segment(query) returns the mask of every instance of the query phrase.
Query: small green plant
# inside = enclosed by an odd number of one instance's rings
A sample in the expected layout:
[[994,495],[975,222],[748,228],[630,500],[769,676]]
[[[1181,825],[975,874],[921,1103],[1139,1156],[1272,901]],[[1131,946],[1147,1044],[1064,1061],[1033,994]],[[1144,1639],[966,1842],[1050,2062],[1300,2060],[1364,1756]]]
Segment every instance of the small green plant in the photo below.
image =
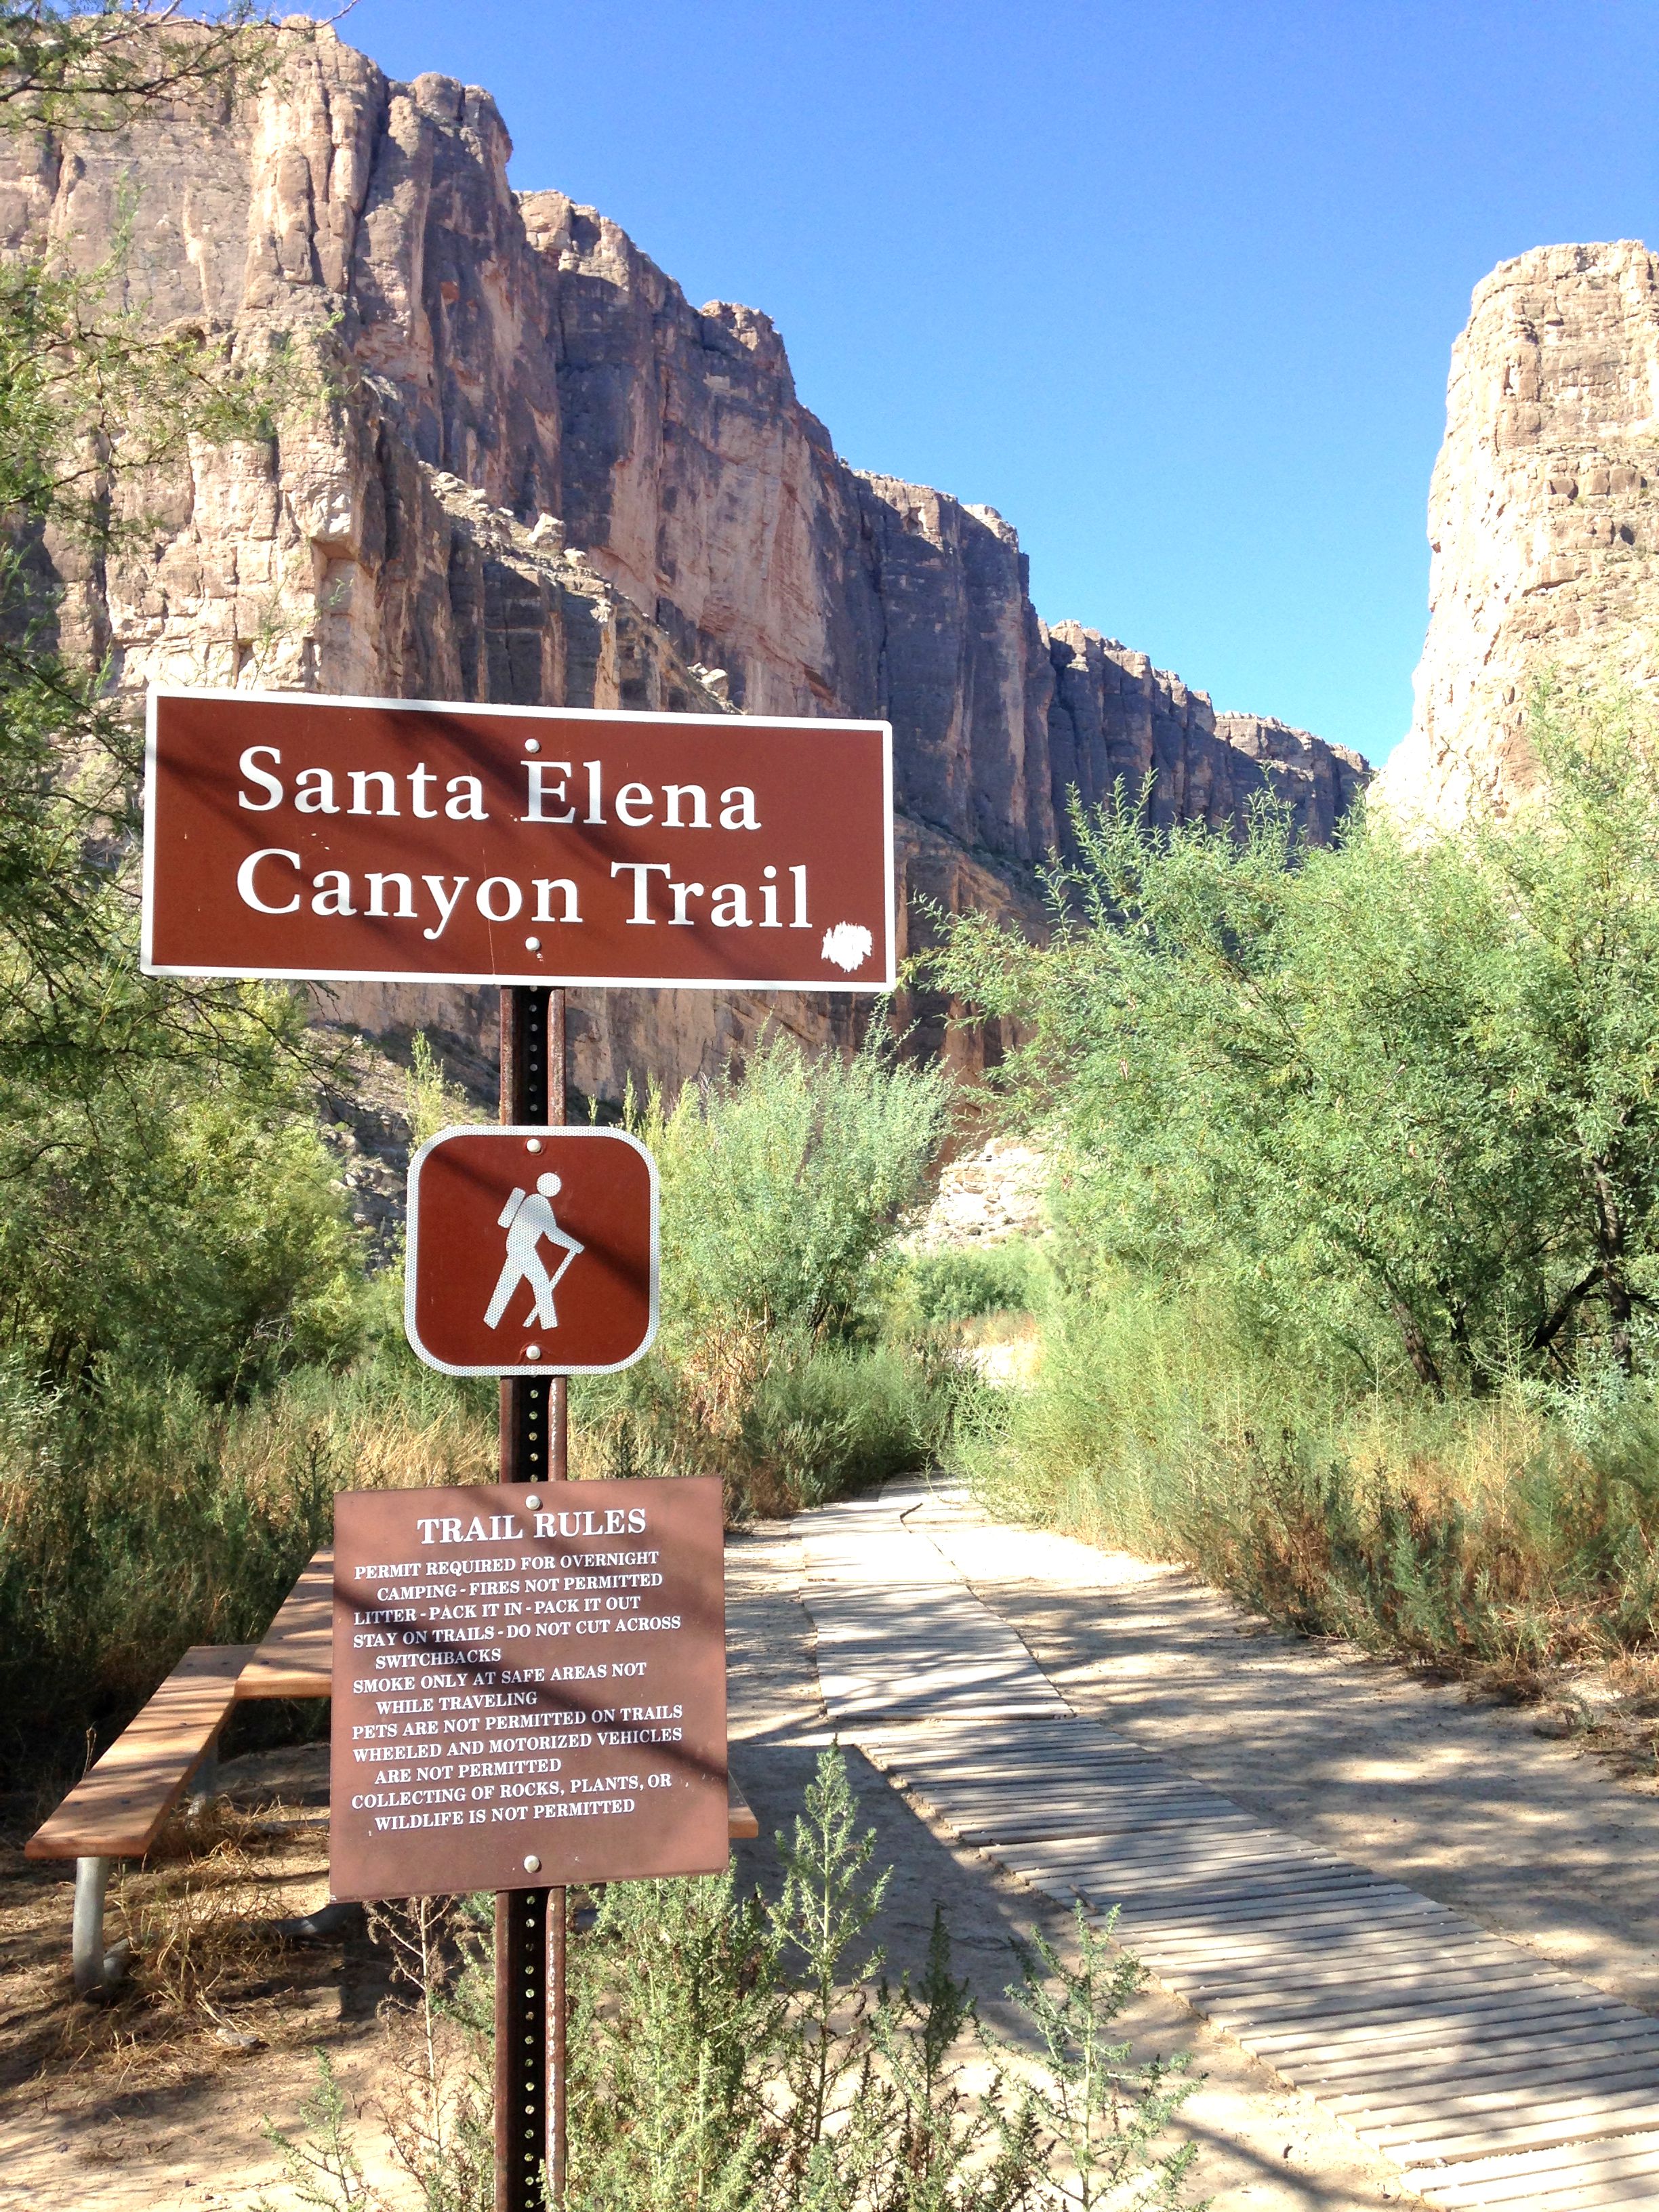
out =
[[[316,2053],[318,2080],[301,2107],[301,2135],[291,2136],[266,2121],[263,2132],[279,2154],[287,2186],[301,2204],[325,2212],[380,2212],[380,2201],[368,2183],[356,2146],[356,2114],[338,2080],[330,2054],[320,2047]],[[280,2212],[271,2199],[261,2196],[252,2205],[250,2212]]]
[[[887,1887],[839,1748],[824,1751],[790,1835],[778,1837],[783,1880],[775,1899],[740,1893],[732,1875],[606,1885],[578,1915],[570,1951],[568,2212],[1065,2212],[1123,2203],[1203,2211],[1187,2193],[1195,2148],[1164,2144],[1192,2082],[1184,2058],[1138,2065],[1112,2029],[1140,1972],[1079,1913],[1075,1966],[1042,1940],[1018,1954],[1020,1979],[1010,1994],[1034,2031],[1031,2050],[994,2044],[981,2030],[969,1984],[951,1973],[949,1936],[937,1911],[922,1975],[892,1985],[868,1936]],[[398,2014],[393,2057],[402,2085],[387,2106],[391,2148],[429,2212],[487,2212],[489,2179],[486,2119],[491,2073],[485,1927],[466,1905],[410,1908],[398,1940],[402,1977],[415,2002]],[[350,2112],[324,2053],[301,2137],[269,2131],[300,2201],[323,2212],[387,2212],[386,2198],[365,2180]]]
[[[380,2008],[389,2045],[389,2087],[378,2115],[396,2166],[414,2186],[423,2212],[491,2212],[494,2198],[492,2001],[486,1899],[434,1898],[370,1909],[370,1935],[389,1954],[393,1995]],[[356,2145],[356,2118],[325,2049],[318,2049],[316,2085],[301,2108],[302,2133],[292,2136],[266,2120],[263,2132],[278,2153],[285,2185],[301,2203],[324,2212],[400,2212],[405,2193],[389,2194],[368,2177]],[[270,2199],[260,2197],[249,2212],[278,2212]]]
[[951,1248],[915,1255],[907,1264],[896,1287],[895,1304],[912,1306],[923,1323],[943,1327],[994,1314],[1031,1312],[1042,1298],[1046,1278],[1045,1264],[1038,1249],[1024,1238],[1013,1238],[997,1244]]
[[1041,1932],[1019,1948],[1020,1979],[1009,1993],[1039,2037],[1043,2064],[1036,2092],[1036,2130],[1061,2154],[1061,2171],[1052,2176],[1057,2202],[1089,2212],[1104,2204],[1126,2203],[1132,2186],[1136,2206],[1181,2206],[1198,2151],[1191,2141],[1164,2152],[1158,2148],[1194,2086],[1187,2057],[1135,2063],[1130,2045],[1113,2034],[1116,2021],[1144,1978],[1138,1960],[1110,1945],[1115,1909],[1103,1929],[1091,1923],[1079,1903],[1073,1914],[1077,1964],[1069,1966]]

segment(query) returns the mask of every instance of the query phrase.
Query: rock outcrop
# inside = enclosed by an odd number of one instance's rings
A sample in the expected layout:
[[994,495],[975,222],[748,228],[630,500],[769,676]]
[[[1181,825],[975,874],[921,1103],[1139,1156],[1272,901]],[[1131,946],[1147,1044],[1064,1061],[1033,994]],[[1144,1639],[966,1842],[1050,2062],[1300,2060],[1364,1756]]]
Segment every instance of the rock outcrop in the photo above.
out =
[[1430,490],[1431,619],[1417,680],[1413,726],[1378,779],[1383,802],[1403,817],[1452,823],[1476,807],[1503,806],[1534,773],[1524,729],[1533,682],[1550,667],[1571,679],[1608,674],[1647,684],[1659,671],[1659,259],[1638,242],[1540,247],[1501,264],[1474,289],[1469,322],[1453,349],[1445,435]]
[[[54,246],[92,266],[132,207],[121,278],[131,302],[160,322],[198,322],[252,359],[301,339],[334,369],[328,399],[286,418],[271,441],[193,451],[186,471],[146,496],[147,541],[83,573],[64,559],[64,627],[135,689],[151,678],[537,703],[886,716],[894,723],[904,892],[1035,922],[1034,864],[1068,840],[1067,801],[1151,782],[1157,819],[1229,822],[1262,789],[1288,799],[1311,836],[1327,836],[1364,775],[1358,760],[1279,725],[1215,715],[1209,701],[1113,640],[1036,616],[1015,532],[991,509],[848,466],[796,394],[781,339],[763,313],[719,302],[697,309],[614,223],[555,191],[514,195],[506,179],[509,139],[489,94],[434,75],[398,84],[325,28],[293,21],[280,69],[256,96],[217,112],[157,112],[128,131],[7,145],[0,179],[0,251]],[[813,1040],[850,1036],[854,1015],[830,1000],[714,1001],[698,994],[613,994],[577,1008],[577,1078],[590,1092],[613,1095],[629,1069],[683,1075],[742,1045],[769,1012]],[[369,987],[339,994],[338,1012],[374,1030],[434,1021],[464,1040],[483,1013],[478,997]]]

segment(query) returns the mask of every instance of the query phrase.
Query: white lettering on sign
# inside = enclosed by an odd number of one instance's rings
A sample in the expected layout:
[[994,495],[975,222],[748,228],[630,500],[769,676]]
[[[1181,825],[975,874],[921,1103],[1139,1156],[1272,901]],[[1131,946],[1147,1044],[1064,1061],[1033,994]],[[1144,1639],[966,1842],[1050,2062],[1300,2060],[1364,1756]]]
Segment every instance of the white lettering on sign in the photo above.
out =
[[[412,1498],[406,1528],[415,1540],[339,1565],[350,1587],[349,1640],[356,1647],[386,1644],[392,1623],[404,1650],[380,1651],[351,1678],[349,1695],[361,1700],[336,1747],[339,1800],[376,1832],[634,1815],[647,1796],[683,1789],[688,1713],[672,1650],[619,1661],[595,1656],[518,1668],[504,1664],[498,1636],[678,1632],[686,1623],[680,1609],[644,1613],[642,1595],[665,1588],[666,1554],[658,1545],[638,1543],[653,1516],[644,1505],[501,1506],[494,1511],[421,1511]],[[610,1677],[625,1685],[609,1704],[544,1703],[552,1685],[603,1685]],[[544,1621],[532,1631],[513,1618],[556,1606],[577,1616],[568,1626]]]
[[[315,915],[423,921],[422,936],[432,942],[441,939],[469,886],[477,911],[489,922],[501,924],[518,919],[532,900],[537,923],[581,924],[577,884],[570,878],[531,878],[526,884],[507,875],[489,876],[472,887],[471,878],[423,874],[418,881],[402,871],[368,871],[359,878],[346,870],[325,869],[305,877],[299,852],[275,846],[257,850],[240,865],[234,883],[242,904],[264,915],[296,914],[305,902]],[[716,883],[711,893],[702,880],[675,880],[667,863],[613,861],[611,878],[632,878],[630,926],[695,927],[698,918],[690,902],[709,900],[708,920],[717,928],[750,928],[750,887],[736,882]],[[793,886],[791,920],[787,926],[779,919],[775,866],[767,866],[757,887],[762,928],[810,929],[807,866],[798,863],[787,870]],[[653,912],[651,878],[662,875],[670,912]]]
[[141,957],[147,973],[706,988],[871,992],[891,986],[896,960],[891,731],[887,724],[814,718],[595,712],[156,686],[149,694]]

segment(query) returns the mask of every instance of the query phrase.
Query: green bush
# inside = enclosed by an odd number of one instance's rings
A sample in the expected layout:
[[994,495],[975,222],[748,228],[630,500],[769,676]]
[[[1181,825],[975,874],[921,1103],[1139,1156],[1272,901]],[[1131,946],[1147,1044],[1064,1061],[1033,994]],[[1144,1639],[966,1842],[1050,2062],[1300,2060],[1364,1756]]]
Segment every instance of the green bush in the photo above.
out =
[[637,1124],[661,1171],[664,1335],[670,1340],[709,1327],[758,1335],[782,1327],[806,1339],[842,1339],[870,1326],[896,1233],[922,1194],[925,1178],[944,1134],[951,1091],[943,1071],[895,1062],[873,1028],[870,1046],[848,1060],[831,1053],[810,1059],[787,1034],[760,1045],[742,1073],[685,1085],[672,1109],[653,1098]]
[[[568,2212],[1103,2212],[1109,2204],[1203,2212],[1189,2192],[1197,2146],[1170,2140],[1194,2082],[1186,2057],[1137,2063],[1116,2027],[1142,1970],[1078,1909],[1073,1961],[1042,1940],[1014,1949],[1018,1978],[1007,1993],[1026,2033],[1024,2050],[996,2043],[981,2028],[969,1986],[951,1973],[949,1936],[937,1911],[923,1973],[893,1984],[867,1937],[890,1877],[872,1866],[874,1835],[860,1828],[842,1753],[825,1750],[791,1836],[778,1838],[782,1879],[776,1899],[740,1893],[733,1875],[607,1884],[577,1922],[569,1948]],[[424,1899],[379,1922],[413,2007],[394,2030],[387,2131],[394,2159],[433,2212],[489,2212],[492,2172],[483,2125],[491,2076],[488,1924],[470,1899],[441,1912]],[[301,2137],[267,2129],[294,2193],[325,2212],[391,2212],[392,2196],[368,2180],[347,2101],[324,2053]]]
[[854,1485],[921,1466],[940,1447],[964,1382],[932,1346],[884,1329],[899,1273],[897,1237],[918,1203],[945,1128],[950,1089],[941,1072],[896,1064],[878,1041],[848,1060],[832,1054],[811,1060],[786,1035],[758,1048],[743,1073],[685,1085],[672,1109],[654,1097],[633,1123],[657,1158],[661,1179],[663,1313],[659,1344],[649,1358],[620,1375],[582,1382],[573,1394],[574,1452],[589,1474],[720,1474],[732,1512],[792,1510]]
[[1058,1135],[1062,1265],[1074,1279],[1124,1267],[1169,1282],[1222,1281],[1261,1336],[1358,1386],[1481,1391],[1516,1372],[1559,1382],[1609,1362],[1631,1372],[1648,1359],[1659,1279],[1659,730],[1648,707],[1611,691],[1571,702],[1541,696],[1531,732],[1547,781],[1512,815],[1413,842],[1381,817],[1355,822],[1333,849],[1299,850],[1283,817],[1263,809],[1237,841],[1194,825],[1155,832],[1127,801],[1078,817],[1079,861],[1054,872],[1054,932],[1047,945],[1028,945],[977,915],[959,920],[931,963],[934,979],[982,1011],[1019,1018],[1029,1034],[998,1079],[1020,1115]]
[[304,1100],[276,1085],[256,1089],[223,1077],[209,1085],[174,1070],[111,1084],[91,1109],[60,1107],[0,1127],[0,1267],[8,1286],[0,1310],[0,1348],[34,1367],[46,1384],[112,1395],[114,1376],[179,1376],[215,1397],[246,1391],[294,1366],[348,1360],[362,1341],[366,1316],[362,1259],[331,1160]]
[[1047,1267],[1041,1251],[1027,1239],[1015,1238],[996,1244],[951,1248],[915,1255],[908,1261],[895,1291],[895,1304],[902,1310],[913,1309],[921,1322],[931,1326],[947,1326],[995,1314],[1031,1312],[1040,1303],[1047,1279]]

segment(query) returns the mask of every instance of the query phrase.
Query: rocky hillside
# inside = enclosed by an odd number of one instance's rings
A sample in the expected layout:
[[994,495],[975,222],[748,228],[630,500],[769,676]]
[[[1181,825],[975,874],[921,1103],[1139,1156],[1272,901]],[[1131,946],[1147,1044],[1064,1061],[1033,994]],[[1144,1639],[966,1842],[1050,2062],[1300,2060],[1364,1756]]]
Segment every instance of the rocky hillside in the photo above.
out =
[[[331,398],[268,443],[198,453],[189,480],[154,489],[154,540],[88,574],[67,566],[64,625],[136,689],[151,678],[494,701],[888,716],[895,725],[905,891],[1030,916],[1033,864],[1067,836],[1066,799],[1152,777],[1158,818],[1224,823],[1263,787],[1288,799],[1313,836],[1325,837],[1365,775],[1358,759],[1271,721],[1216,716],[1209,701],[1116,641],[1036,615],[1016,534],[993,510],[848,466],[796,395],[781,337],[763,313],[718,302],[696,309],[613,222],[553,191],[515,196],[506,178],[510,141],[490,95],[434,75],[398,84],[325,27],[290,27],[281,70],[254,99],[206,119],[197,111],[150,116],[131,131],[8,146],[0,185],[0,243],[12,251],[52,242],[88,265],[106,252],[125,204],[134,209],[124,278],[131,301],[160,322],[201,321],[257,355],[279,334],[309,330],[337,365]],[[579,1010],[577,1073],[586,1090],[613,1094],[629,1067],[688,1073],[750,1033],[767,1007],[689,994],[616,994]],[[372,987],[342,995],[340,1012],[376,1030],[424,1021],[484,1044],[485,996]],[[804,999],[781,1009],[805,1036],[832,1036],[850,1016]]]
[[1498,803],[1526,782],[1533,769],[1523,732],[1530,684],[1547,665],[1571,676],[1613,672],[1645,682],[1659,672],[1659,260],[1641,243],[1625,242],[1542,247],[1502,264],[1474,289],[1469,321],[1452,351],[1445,435],[1430,493],[1431,622],[1417,678],[1414,726],[1379,778],[1385,802],[1404,816],[1454,822],[1476,803]]

